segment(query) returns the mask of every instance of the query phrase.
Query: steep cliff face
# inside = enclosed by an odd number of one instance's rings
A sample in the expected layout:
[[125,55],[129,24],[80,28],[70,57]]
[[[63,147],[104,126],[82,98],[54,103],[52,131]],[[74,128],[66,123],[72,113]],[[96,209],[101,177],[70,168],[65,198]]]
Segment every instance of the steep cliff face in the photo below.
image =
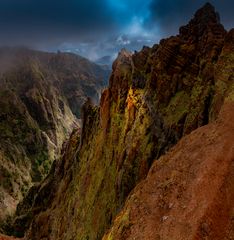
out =
[[[79,148],[73,146],[72,137],[67,147],[69,157],[64,157],[54,165],[55,169],[40,186],[37,194],[30,197],[30,201],[25,201],[31,206],[29,212],[23,208],[15,222],[20,232],[23,231],[22,216],[31,216],[33,220],[26,223],[31,225],[26,235],[28,239],[100,239],[122,207],[128,195],[138,182],[146,177],[149,169],[153,162],[172,147],[181,138],[195,129],[216,119],[225,99],[232,99],[233,83],[233,31],[227,34],[223,27],[219,22],[219,18],[210,4],[206,4],[203,8],[198,11],[188,25],[180,29],[180,35],[163,40],[152,48],[144,47],[140,52],[132,54],[123,49],[113,64],[113,70],[108,88],[102,93],[100,107],[94,107],[89,101],[83,106],[83,124]],[[46,203],[42,205],[38,199],[45,199]],[[116,239],[113,236],[112,231],[108,239]],[[51,184],[53,192],[47,189]]]
[[232,239],[234,235],[233,213],[234,209],[232,202],[234,195],[233,183],[234,179],[233,170],[234,148],[233,150],[234,136],[233,112],[234,108],[233,88],[234,80],[234,64],[233,60],[234,46],[234,28],[226,35],[222,49],[214,67],[213,76],[212,97],[209,110],[209,124],[198,129],[182,139],[175,147],[153,164],[145,180],[136,186],[129,196],[122,211],[116,218],[112,225],[111,229],[104,235],[103,240],[134,239],[158,239],[162,240],[173,239],[186,239],[190,240],[203,239],[209,240]]
[[233,146],[234,140],[234,129],[233,118],[234,102],[227,101],[223,107],[217,120],[213,123],[198,129],[182,139],[172,150],[153,164],[146,179],[139,184],[130,195],[123,210],[115,220],[110,232],[104,236],[103,240],[151,239],[170,240],[184,239],[189,240],[211,240],[232,239],[234,236],[234,224],[233,220],[234,206],[233,204],[234,192],[233,184],[234,180],[234,150]]
[[0,110],[0,193],[0,223],[7,215],[12,213],[16,209],[16,205],[32,184],[41,181],[48,173],[52,162],[58,155],[64,141],[70,134],[75,126],[79,126],[80,110],[81,106],[87,97],[91,97],[94,101],[98,101],[99,93],[105,84],[107,73],[97,66],[76,55],[60,53],[56,54],[39,52],[25,49],[12,49],[4,48],[0,50]]

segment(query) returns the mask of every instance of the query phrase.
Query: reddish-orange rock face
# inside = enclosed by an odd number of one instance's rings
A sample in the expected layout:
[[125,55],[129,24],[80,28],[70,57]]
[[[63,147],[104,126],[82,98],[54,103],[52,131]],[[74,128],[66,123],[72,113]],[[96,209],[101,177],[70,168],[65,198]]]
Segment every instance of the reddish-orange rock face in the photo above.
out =
[[[19,238],[16,238],[3,235],[0,234],[0,240],[20,240]],[[24,240],[22,238],[21,240]]]
[[202,240],[221,240],[234,238],[234,190],[233,186],[234,180],[234,103],[227,103],[223,108],[217,121],[204,127],[200,128],[181,140],[169,153],[162,157],[152,166],[146,179],[137,186],[130,196],[123,211],[117,218],[109,234],[103,239],[128,240],[126,239],[145,240],[169,240]]

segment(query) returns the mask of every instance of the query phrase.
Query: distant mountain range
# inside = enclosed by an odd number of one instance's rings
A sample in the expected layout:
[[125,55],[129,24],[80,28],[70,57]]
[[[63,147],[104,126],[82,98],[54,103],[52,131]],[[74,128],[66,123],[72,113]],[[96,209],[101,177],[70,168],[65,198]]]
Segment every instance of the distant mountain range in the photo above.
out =
[[8,214],[15,210],[16,205],[22,198],[32,184],[41,180],[47,175],[53,161],[57,158],[63,143],[70,134],[74,128],[80,128],[81,107],[88,97],[96,104],[98,104],[102,89],[107,85],[107,80],[109,76],[109,72],[84,58],[74,54],[66,53],[50,53],[31,50],[23,48],[1,48],[0,51],[0,221]]

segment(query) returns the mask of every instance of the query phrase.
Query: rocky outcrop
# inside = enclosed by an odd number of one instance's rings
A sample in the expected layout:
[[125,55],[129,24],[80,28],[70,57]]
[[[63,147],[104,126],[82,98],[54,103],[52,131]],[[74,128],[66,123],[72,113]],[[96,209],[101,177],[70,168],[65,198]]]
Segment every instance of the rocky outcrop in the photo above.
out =
[[59,156],[62,145],[66,138],[68,138],[74,127],[80,126],[80,109],[82,105],[89,96],[96,103],[99,98],[99,93],[105,85],[107,72],[102,70],[101,68],[85,59],[72,54],[60,53],[56,54],[40,52],[25,49],[1,48],[0,54],[0,137],[0,223],[15,211],[16,205],[27,192],[33,183],[40,182],[49,172],[52,161]]
[[[198,11],[188,25],[180,29],[180,34],[163,40],[152,48],[144,47],[140,52],[132,54],[123,49],[113,64],[113,70],[108,88],[104,91],[101,98],[100,107],[95,107],[88,100],[83,109],[83,124],[79,146],[76,150],[66,153],[74,157],[58,161],[55,165],[62,166],[60,162],[71,161],[66,170],[62,167],[65,175],[61,178],[52,171],[48,178],[56,179],[57,184],[53,191],[54,195],[49,194],[49,205],[36,211],[40,205],[35,198],[32,202],[29,212],[33,215],[30,227],[26,234],[27,239],[101,239],[103,235],[122,208],[127,197],[137,184],[146,177],[153,162],[162,156],[183,137],[196,129],[216,120],[224,102],[232,98],[233,84],[233,30],[228,33],[224,30],[214,9],[210,4],[206,4],[203,8]],[[125,239],[125,227],[118,219],[128,222],[128,215],[124,215],[128,208],[128,204],[117,219],[107,239]],[[170,179],[165,180],[166,176],[171,176],[171,169],[165,168],[166,175],[160,174],[163,181],[169,180],[168,189],[170,189]],[[45,180],[40,186],[38,196],[47,190],[42,186],[47,185]],[[164,163],[163,157],[159,160],[162,168]],[[162,215],[162,221],[167,220],[167,215]],[[229,136],[227,129],[222,138]],[[149,176],[153,174],[154,166],[150,171]],[[193,149],[193,144],[190,149],[198,151],[199,147]],[[147,188],[141,191],[147,194]],[[186,143],[187,136],[181,143]],[[180,165],[180,158],[175,164]],[[208,141],[211,137],[207,131]],[[229,157],[226,166],[230,165]],[[158,203],[164,207],[163,201]],[[219,127],[214,124],[212,129]],[[203,138],[199,137],[194,143],[198,141]],[[181,178],[185,176],[181,172]],[[48,180],[51,184],[54,180]],[[145,187],[144,182],[140,186]],[[194,182],[192,177],[189,181]],[[209,166],[214,162],[210,161]],[[181,170],[185,171],[182,165]],[[137,215],[137,210],[133,213]]]

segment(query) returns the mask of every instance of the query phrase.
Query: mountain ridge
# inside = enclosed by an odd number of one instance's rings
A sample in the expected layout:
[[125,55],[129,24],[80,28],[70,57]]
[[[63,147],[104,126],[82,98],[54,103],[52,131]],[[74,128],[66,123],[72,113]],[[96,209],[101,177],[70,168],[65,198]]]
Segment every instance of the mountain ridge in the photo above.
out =
[[63,143],[70,134],[74,127],[80,127],[80,110],[81,106],[86,100],[88,96],[92,98],[94,102],[97,102],[102,88],[104,88],[106,79],[108,73],[103,70],[96,65],[81,57],[75,55],[59,53],[55,54],[20,48],[0,48],[0,106],[1,110],[0,117],[0,135],[1,139],[0,148],[0,155],[1,161],[0,165],[1,193],[0,201],[1,209],[0,220],[9,213],[11,215],[16,207],[15,204],[22,199],[22,195],[26,194],[27,190],[32,184],[42,180],[49,171],[52,161],[57,158]]
[[[220,23],[214,9],[209,3],[198,11],[188,25],[181,28],[177,36],[162,40],[151,48],[145,47],[139,52],[132,54],[123,49],[113,64],[113,69],[109,82],[109,87],[102,92],[100,107],[94,106],[88,100],[83,107],[83,125],[81,133],[74,131],[66,146],[61,159],[55,162],[49,175],[39,186],[35,195],[28,196],[19,208],[14,224],[15,235],[22,236],[26,232],[25,239],[78,239],[102,239],[107,230],[112,226],[110,232],[105,235],[104,239],[125,239],[129,236],[135,238],[129,231],[140,223],[137,212],[141,212],[141,204],[136,212],[137,223],[131,222],[134,218],[125,214],[129,206],[136,206],[129,199],[135,198],[131,193],[144,194],[147,190],[144,181],[145,177],[150,178],[158,159],[170,158],[170,149],[175,145],[181,146],[186,140],[200,132],[205,128],[214,130],[216,125],[211,122],[220,122],[218,116],[224,113],[220,110],[225,107],[227,101],[233,101],[233,50],[234,42],[233,29],[227,33]],[[149,239],[161,239],[162,235],[150,231]],[[159,167],[163,173],[168,168],[160,159]],[[162,219],[154,224],[160,224],[168,219],[166,215],[162,215]],[[140,239],[144,238],[139,230],[136,236]],[[201,138],[194,139],[195,148]],[[172,167],[179,163],[171,161]],[[194,151],[200,151],[198,146]],[[205,234],[204,239],[210,235]],[[205,225],[203,232],[207,230]],[[136,185],[143,180],[142,184]]]

